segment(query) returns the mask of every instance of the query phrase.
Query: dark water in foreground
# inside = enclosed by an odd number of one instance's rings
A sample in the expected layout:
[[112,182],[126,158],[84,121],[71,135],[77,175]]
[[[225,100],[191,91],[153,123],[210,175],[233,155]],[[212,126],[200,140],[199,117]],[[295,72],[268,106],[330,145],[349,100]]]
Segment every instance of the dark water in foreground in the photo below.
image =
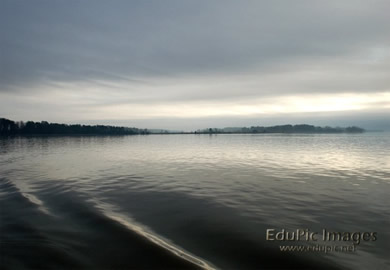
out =
[[[390,136],[384,132],[353,135],[163,135],[111,137],[44,137],[0,139],[0,269],[151,269],[196,269],[200,268],[249,269],[389,269],[390,229]],[[351,245],[351,241],[318,242],[266,241],[266,229],[288,230],[307,229],[315,233],[324,230],[340,232],[377,232],[377,241],[361,241],[354,252],[280,251],[279,245],[306,245],[310,244]]]

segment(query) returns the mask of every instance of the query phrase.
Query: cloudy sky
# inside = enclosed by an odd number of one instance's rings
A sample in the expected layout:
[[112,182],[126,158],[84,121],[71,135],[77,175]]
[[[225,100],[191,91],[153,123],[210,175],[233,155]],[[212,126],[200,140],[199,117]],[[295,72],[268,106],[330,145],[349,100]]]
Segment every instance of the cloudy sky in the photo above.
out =
[[364,0],[251,1],[167,0],[128,1],[24,0],[0,0],[0,116],[16,120],[26,120],[90,124],[97,123],[143,127],[191,130],[206,127],[216,127],[306,123],[322,125],[358,125],[368,128],[390,129],[390,15],[390,1]]

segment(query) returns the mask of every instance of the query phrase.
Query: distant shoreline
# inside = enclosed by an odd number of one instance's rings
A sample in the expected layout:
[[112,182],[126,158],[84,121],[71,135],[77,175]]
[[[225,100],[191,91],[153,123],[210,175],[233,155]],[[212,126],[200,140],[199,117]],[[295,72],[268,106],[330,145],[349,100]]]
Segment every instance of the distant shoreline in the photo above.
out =
[[148,129],[141,129],[133,127],[98,125],[90,125],[49,123],[45,121],[37,122],[30,121],[24,122],[17,122],[4,118],[0,118],[0,136],[85,136],[96,135],[101,136],[136,135],[157,135],[190,134],[321,134],[362,133],[367,131],[362,128],[354,126],[346,127],[323,127],[305,124],[295,125],[288,124],[286,125],[266,126],[238,127],[216,128],[208,128],[190,132]]

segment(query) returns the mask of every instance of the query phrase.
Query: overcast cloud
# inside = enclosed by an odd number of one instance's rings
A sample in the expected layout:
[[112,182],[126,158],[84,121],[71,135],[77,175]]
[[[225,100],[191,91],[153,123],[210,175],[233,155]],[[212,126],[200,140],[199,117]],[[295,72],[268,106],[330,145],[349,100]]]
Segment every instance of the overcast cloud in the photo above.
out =
[[[229,125],[260,125],[285,118],[286,122],[303,121],[322,124],[345,123],[350,120],[356,124],[367,124],[372,116],[379,127],[389,128],[386,118],[390,111],[390,1],[357,0],[333,1],[170,1],[27,1],[0,0],[0,116],[18,120],[47,120],[55,122],[74,122],[134,125],[161,128],[188,129],[184,121],[192,119],[194,129],[206,124],[219,127]],[[321,121],[311,116],[321,113]],[[366,122],[352,120],[361,118]]]

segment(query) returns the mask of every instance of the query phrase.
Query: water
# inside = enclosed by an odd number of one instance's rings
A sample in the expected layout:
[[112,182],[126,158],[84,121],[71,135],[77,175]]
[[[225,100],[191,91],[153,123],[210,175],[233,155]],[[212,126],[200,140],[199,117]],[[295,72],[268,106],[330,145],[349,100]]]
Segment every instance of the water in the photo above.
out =
[[[341,134],[321,135],[195,135],[95,136],[4,138],[0,141],[0,265],[4,269],[151,269],[183,269],[206,268],[239,269],[389,269],[390,227],[390,135],[385,133],[367,133],[354,135]],[[377,241],[361,241],[355,252],[280,252],[280,245],[317,244],[313,242],[266,241],[266,229],[286,230],[307,229],[313,232],[320,232],[324,229],[339,232],[377,232]],[[318,244],[351,245],[351,241],[338,241]]]

